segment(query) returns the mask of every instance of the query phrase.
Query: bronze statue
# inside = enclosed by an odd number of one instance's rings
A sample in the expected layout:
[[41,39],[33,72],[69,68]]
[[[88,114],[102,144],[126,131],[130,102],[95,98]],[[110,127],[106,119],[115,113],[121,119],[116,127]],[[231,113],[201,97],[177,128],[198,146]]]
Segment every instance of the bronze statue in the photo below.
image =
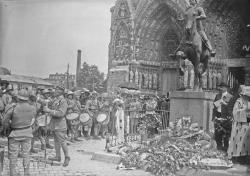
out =
[[202,7],[197,7],[197,3],[196,0],[190,0],[190,6],[186,11],[185,16],[186,22],[184,34],[184,38],[177,49],[175,53],[175,57],[178,51],[182,51],[184,52],[184,56],[191,61],[194,67],[194,87],[193,89],[197,91],[202,89],[202,75],[206,73],[208,65],[208,61],[212,55],[216,54],[212,51],[212,49],[211,45],[204,31],[204,29],[202,25],[201,20],[204,20],[206,17],[204,11]]
[[193,8],[195,9],[195,13],[197,26],[197,30],[203,41],[205,45],[210,52],[212,57],[216,56],[215,55],[215,51],[212,48],[212,46],[205,32],[202,22],[202,20],[205,20],[206,19],[206,15],[204,9],[202,7],[198,6],[197,1],[198,0],[190,0],[190,5],[191,7],[189,8]]

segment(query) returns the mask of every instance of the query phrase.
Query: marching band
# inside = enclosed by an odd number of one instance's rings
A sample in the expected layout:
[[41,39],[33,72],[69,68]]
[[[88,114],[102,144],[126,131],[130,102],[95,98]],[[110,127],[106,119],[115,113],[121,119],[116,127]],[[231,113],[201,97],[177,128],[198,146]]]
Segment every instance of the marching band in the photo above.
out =
[[[131,122],[128,116],[134,117],[133,112],[129,113],[135,105],[135,112],[144,111],[148,111],[149,107],[155,108],[159,106],[156,102],[157,97],[135,97],[130,100],[128,97],[122,97],[120,94],[115,97],[107,97],[99,95],[96,91],[91,92],[86,89],[70,91],[61,86],[51,89],[46,89],[38,88],[35,90],[22,89],[18,91],[9,86],[1,93],[3,94],[0,98],[0,109],[1,113],[0,126],[1,136],[8,137],[10,165],[16,165],[17,157],[21,154],[24,159],[24,166],[25,174],[29,176],[29,159],[30,153],[36,153],[39,151],[33,146],[37,138],[41,143],[41,150],[44,151],[45,162],[49,161],[61,162],[61,148],[65,156],[63,164],[64,167],[68,166],[70,161],[70,157],[68,145],[81,140],[79,137],[85,137],[86,140],[106,138],[107,141],[109,134],[116,135],[119,142],[124,142],[125,133],[129,133],[132,129],[129,128]],[[47,149],[54,149],[55,151],[55,157],[47,158]],[[16,167],[11,166],[13,175],[15,175],[15,171]],[[54,147],[50,142],[53,136],[54,142]],[[151,114],[148,115],[155,117],[155,113]],[[136,114],[135,119],[140,118]],[[14,120],[18,117],[18,123]],[[18,152],[21,146],[22,151]],[[143,104],[147,105],[144,108]]]
[[[79,137],[84,135],[87,139],[91,139],[92,134],[94,139],[100,139],[99,134],[104,138],[108,130],[109,116],[109,102],[98,98],[98,92],[90,92],[86,89],[75,91],[66,91],[64,87],[58,86],[54,89],[47,89],[37,88],[36,91],[31,91],[26,89],[14,90],[10,84],[5,90],[1,92],[0,103],[1,117],[0,122],[1,137],[8,137],[8,145],[10,164],[11,168],[10,173],[11,176],[16,174],[17,159],[21,153],[23,160],[24,171],[25,175],[29,175],[29,159],[30,153],[35,153],[39,152],[34,147],[35,140],[38,139],[41,143],[41,150],[45,150],[45,158],[46,156],[46,149],[51,149],[55,148],[55,157],[47,159],[54,161],[61,162],[61,147],[65,157],[63,166],[68,166],[70,159],[68,147],[71,142],[80,141]],[[54,138],[54,148],[49,142],[52,135]],[[21,152],[18,151],[21,146]]]

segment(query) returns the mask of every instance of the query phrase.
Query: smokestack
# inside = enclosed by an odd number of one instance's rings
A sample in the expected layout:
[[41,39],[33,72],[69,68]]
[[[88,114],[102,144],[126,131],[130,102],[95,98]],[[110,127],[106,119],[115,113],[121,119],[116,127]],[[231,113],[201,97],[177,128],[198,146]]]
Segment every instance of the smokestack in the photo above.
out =
[[78,50],[77,53],[77,60],[76,75],[76,87],[79,87],[79,80],[81,65],[81,50]]

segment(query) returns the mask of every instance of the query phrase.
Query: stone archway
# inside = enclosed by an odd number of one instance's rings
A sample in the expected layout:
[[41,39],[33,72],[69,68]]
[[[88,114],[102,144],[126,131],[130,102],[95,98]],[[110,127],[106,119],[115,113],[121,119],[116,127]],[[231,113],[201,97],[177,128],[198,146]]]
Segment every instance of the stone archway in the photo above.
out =
[[[182,28],[182,24],[178,20],[178,14],[183,13],[180,8],[177,12],[173,6],[178,7],[177,5],[172,3],[171,5],[167,4],[168,1],[160,1],[158,0],[154,1],[150,1],[144,2],[145,4],[141,4],[139,5],[145,8],[139,9],[138,8],[138,12],[135,16],[135,28],[134,33],[136,52],[136,59],[139,60],[161,61],[162,58],[167,59],[162,55],[166,55],[166,52],[162,52],[162,48],[169,50],[167,46],[163,46],[161,45],[171,44],[171,43],[170,40],[174,40],[172,42],[175,46],[178,42],[181,35]],[[168,36],[172,35],[171,39],[167,39],[169,42],[164,42],[162,38],[170,37]],[[173,48],[172,44],[170,48]]]
[[[176,61],[168,56],[174,52],[178,46],[181,39],[183,27],[183,23],[180,21],[178,21],[179,15],[184,13],[182,8],[177,4],[170,0],[164,1],[156,0],[154,1],[141,1],[135,15],[135,27],[134,31],[135,45],[135,52],[136,60],[140,60],[154,64],[157,63],[161,66],[154,70],[151,68],[149,74],[156,74],[161,76],[158,79],[159,83],[158,83],[161,93],[165,94],[170,91],[177,89],[177,82],[178,76],[177,69],[178,65]],[[163,63],[165,67],[162,67]]]

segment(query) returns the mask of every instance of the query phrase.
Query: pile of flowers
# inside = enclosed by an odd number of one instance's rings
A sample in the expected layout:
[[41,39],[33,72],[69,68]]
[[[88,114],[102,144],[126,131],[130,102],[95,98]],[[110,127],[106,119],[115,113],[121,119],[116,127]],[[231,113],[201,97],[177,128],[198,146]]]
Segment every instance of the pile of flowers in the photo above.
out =
[[177,137],[162,136],[157,137],[150,141],[142,145],[131,146],[127,145],[120,149],[120,153],[122,156],[121,164],[127,168],[133,168],[143,169],[157,176],[163,176],[174,175],[176,172],[185,167],[197,168],[201,168],[205,169],[207,166],[203,165],[200,161],[206,158],[218,158],[223,160],[227,160],[225,154],[221,152],[216,150],[216,146],[213,145],[212,139],[207,136],[204,132],[197,132],[187,136]]

